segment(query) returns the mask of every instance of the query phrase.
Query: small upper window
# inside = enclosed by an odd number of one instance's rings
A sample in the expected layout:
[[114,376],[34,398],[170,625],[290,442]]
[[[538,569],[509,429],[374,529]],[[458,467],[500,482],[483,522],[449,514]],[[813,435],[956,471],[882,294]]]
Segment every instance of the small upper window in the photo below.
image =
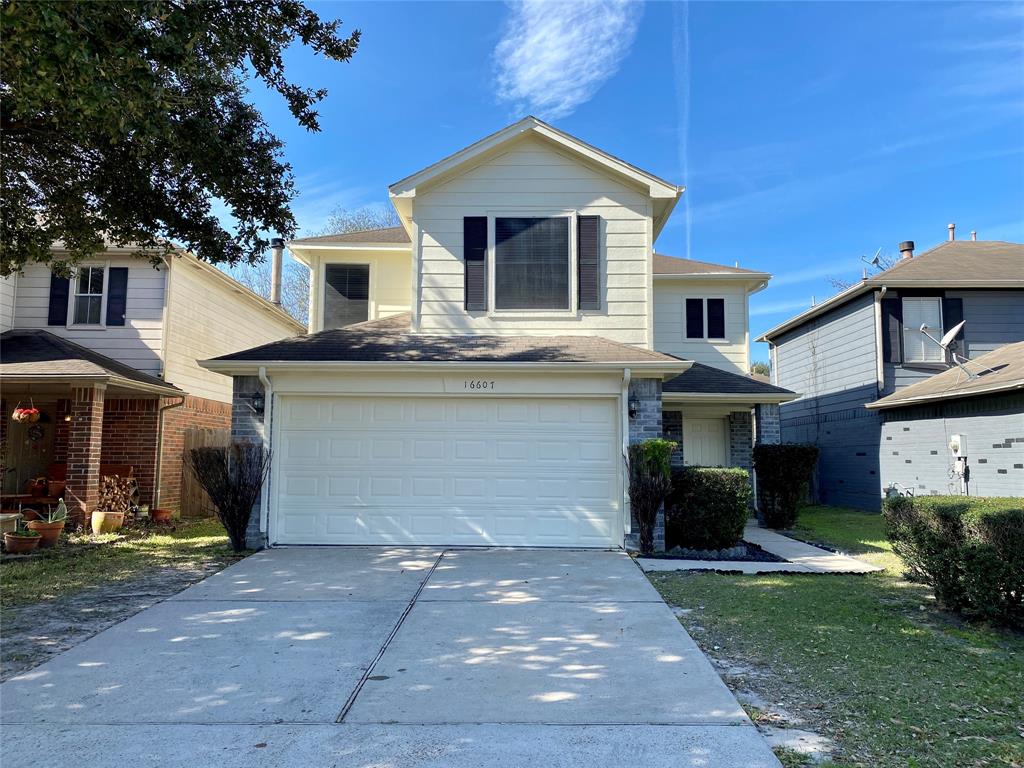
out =
[[945,356],[942,348],[920,331],[922,325],[926,325],[932,336],[942,335],[942,303],[939,297],[909,297],[902,299],[903,307],[903,326],[904,362],[944,362]]
[[706,299],[694,298],[687,298],[685,304],[686,335],[687,339],[725,339],[725,315],[724,298],[710,298]]
[[539,309],[553,309],[566,310],[570,308],[569,217],[550,218],[495,218],[495,262],[494,266],[495,308],[500,310]]
[[338,328],[357,323],[364,322],[369,319],[369,274],[370,268],[368,264],[328,264],[325,268],[325,303],[323,325],[325,329]]
[[75,281],[75,291],[73,309],[73,325],[100,325],[102,321],[102,312],[104,285],[104,267],[81,267],[78,271]]

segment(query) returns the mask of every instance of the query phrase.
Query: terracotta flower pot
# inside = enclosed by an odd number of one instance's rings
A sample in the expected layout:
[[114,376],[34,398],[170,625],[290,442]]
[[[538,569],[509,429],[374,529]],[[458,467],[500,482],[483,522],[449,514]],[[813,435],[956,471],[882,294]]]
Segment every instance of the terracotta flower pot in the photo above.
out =
[[124,512],[112,512],[100,510],[94,510],[91,515],[91,527],[94,535],[116,532],[122,527],[124,520]]
[[4,534],[4,544],[6,551],[10,554],[22,554],[32,552],[40,545],[41,536],[26,536],[8,532]]
[[40,519],[40,514],[36,510],[29,508],[21,509],[21,513],[24,521],[32,521]]
[[150,510],[150,518],[155,523],[166,523],[171,522],[173,510],[169,509],[161,509],[159,508]]
[[65,526],[65,520],[50,523],[39,520],[33,520],[26,523],[26,527],[39,533],[40,535],[39,548],[49,548],[54,546],[58,543],[60,535]]

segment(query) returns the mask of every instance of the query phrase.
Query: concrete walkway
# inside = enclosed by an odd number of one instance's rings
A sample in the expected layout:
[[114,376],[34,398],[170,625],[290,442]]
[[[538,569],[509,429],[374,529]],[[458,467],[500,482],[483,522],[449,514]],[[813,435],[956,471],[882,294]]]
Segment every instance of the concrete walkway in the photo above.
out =
[[452,550],[340,547],[279,549],[256,554],[0,686],[4,768],[38,765],[42,748],[47,766],[248,766],[431,767],[556,765],[595,768],[626,765],[778,768],[779,763],[714,670],[634,563],[623,553],[555,550]]
[[820,548],[761,527],[755,524],[748,524],[744,531],[743,540],[759,546],[766,551],[783,559],[788,562],[706,561],[651,558],[637,558],[637,562],[646,571],[709,570],[737,572],[748,574],[787,572],[792,573],[830,573],[863,574],[883,570],[859,559]]

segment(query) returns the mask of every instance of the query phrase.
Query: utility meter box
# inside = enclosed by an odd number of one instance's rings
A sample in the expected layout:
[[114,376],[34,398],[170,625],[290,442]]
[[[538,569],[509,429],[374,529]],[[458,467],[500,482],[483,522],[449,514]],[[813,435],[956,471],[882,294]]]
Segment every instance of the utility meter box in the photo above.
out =
[[950,437],[949,448],[954,458],[964,458],[968,455],[967,440],[966,435],[955,434]]

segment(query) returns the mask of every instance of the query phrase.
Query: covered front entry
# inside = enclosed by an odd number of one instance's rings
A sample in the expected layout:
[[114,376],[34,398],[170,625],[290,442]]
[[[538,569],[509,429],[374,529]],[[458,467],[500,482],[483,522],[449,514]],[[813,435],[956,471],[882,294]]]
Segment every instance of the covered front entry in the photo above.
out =
[[616,547],[623,543],[620,414],[616,398],[492,397],[330,396],[278,395],[275,407],[275,453],[268,536],[272,544],[417,544]]

